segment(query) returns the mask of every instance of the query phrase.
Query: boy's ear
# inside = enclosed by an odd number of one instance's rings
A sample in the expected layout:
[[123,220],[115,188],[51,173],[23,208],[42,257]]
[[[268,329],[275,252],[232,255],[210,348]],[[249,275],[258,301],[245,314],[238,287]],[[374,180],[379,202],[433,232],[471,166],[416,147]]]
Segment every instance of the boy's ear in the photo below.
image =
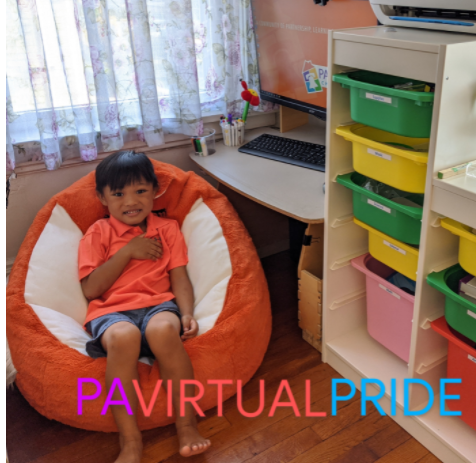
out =
[[96,191],[96,194],[99,200],[102,204],[102,205],[107,207],[107,203],[103,195]]

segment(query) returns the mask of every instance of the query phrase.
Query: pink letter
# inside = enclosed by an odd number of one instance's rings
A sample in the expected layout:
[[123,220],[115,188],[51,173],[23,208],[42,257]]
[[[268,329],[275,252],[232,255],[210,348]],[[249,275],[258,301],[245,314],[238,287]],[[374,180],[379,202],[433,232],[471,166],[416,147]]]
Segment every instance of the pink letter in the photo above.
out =
[[[127,397],[121,383],[119,378],[114,378],[108,393],[105,403],[101,412],[101,415],[105,415],[109,406],[112,405],[124,405],[126,408],[129,415],[133,415],[132,410],[128,402]],[[122,399],[117,401],[112,399],[113,394],[116,387],[117,387],[121,395]]]
[[[194,380],[181,380],[180,385],[180,416],[183,417],[185,416],[185,402],[190,402],[195,409],[198,414],[203,417],[205,415],[196,402],[203,397],[204,393],[204,388],[202,384],[198,381]],[[198,395],[193,397],[185,397],[185,389],[186,385],[194,385],[198,387],[199,391]]]
[[237,380],[237,408],[241,415],[245,417],[252,418],[259,416],[262,412],[264,408],[265,402],[265,381],[260,379],[260,404],[258,409],[256,412],[250,413],[246,412],[243,408],[242,399],[242,380]]
[[148,407],[146,407],[145,403],[138,381],[134,379],[133,382],[134,388],[138,397],[139,402],[145,416],[148,417],[151,415],[152,409],[156,401],[160,388],[162,384],[162,380],[158,380],[155,387]]
[[[82,400],[93,400],[99,397],[102,388],[99,381],[93,378],[78,378],[78,415],[82,415]],[[97,388],[95,394],[91,396],[87,396],[83,395],[82,388],[82,384],[89,382],[95,384]]]
[[170,380],[167,380],[167,417],[172,417],[173,415],[173,400],[172,402],[173,397],[172,384],[172,380],[168,379]]
[[217,402],[218,412],[217,416],[222,417],[223,415],[223,385],[227,384],[232,385],[234,381],[230,380],[209,380],[206,382],[210,385],[217,385]]
[[[285,407],[292,407],[294,411],[296,417],[300,417],[300,413],[287,380],[282,380],[279,387],[274,400],[268,416],[273,417],[276,409],[278,406]],[[290,400],[289,402],[279,402],[278,400],[281,396],[284,388],[286,391]]]
[[305,416],[308,417],[326,417],[328,413],[324,412],[313,412],[310,410],[311,404],[311,382],[310,380],[306,380],[306,392],[305,390],[306,397],[305,402],[306,400],[306,412]]

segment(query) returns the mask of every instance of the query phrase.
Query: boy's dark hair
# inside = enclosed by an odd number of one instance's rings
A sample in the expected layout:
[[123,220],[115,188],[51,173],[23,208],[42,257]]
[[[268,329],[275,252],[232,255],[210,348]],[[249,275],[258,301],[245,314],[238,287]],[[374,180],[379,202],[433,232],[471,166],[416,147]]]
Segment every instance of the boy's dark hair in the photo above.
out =
[[158,188],[158,181],[152,164],[149,158],[143,153],[136,153],[131,150],[122,150],[107,157],[96,167],[96,191],[102,195],[105,187],[108,186],[113,191],[121,190],[127,185],[129,185],[135,181],[144,181],[152,184],[154,188]]

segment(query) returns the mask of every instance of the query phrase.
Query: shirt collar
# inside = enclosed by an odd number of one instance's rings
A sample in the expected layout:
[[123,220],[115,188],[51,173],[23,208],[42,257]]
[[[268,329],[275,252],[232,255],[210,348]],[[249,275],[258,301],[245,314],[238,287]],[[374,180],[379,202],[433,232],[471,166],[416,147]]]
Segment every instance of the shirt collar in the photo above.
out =
[[[112,216],[109,217],[109,223],[119,237],[123,236],[126,232],[131,231],[137,228],[137,229],[141,229],[137,226],[132,226],[120,221]],[[151,212],[147,217],[147,233],[149,232],[153,217]],[[141,233],[142,235],[142,230]]]

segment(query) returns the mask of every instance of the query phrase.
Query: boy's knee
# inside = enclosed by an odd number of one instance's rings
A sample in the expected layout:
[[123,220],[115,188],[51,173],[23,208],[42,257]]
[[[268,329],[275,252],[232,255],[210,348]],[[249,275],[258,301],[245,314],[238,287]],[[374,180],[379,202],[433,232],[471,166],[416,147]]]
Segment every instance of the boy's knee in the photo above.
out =
[[107,329],[103,336],[103,345],[107,351],[116,350],[126,350],[130,351],[134,349],[134,347],[140,347],[141,339],[141,334],[139,329],[131,323],[126,322],[122,323],[116,323]]
[[179,338],[179,333],[176,326],[171,322],[167,320],[158,320],[156,321],[152,320],[147,327],[146,335],[151,335],[157,340],[166,341],[170,341],[170,339]]

